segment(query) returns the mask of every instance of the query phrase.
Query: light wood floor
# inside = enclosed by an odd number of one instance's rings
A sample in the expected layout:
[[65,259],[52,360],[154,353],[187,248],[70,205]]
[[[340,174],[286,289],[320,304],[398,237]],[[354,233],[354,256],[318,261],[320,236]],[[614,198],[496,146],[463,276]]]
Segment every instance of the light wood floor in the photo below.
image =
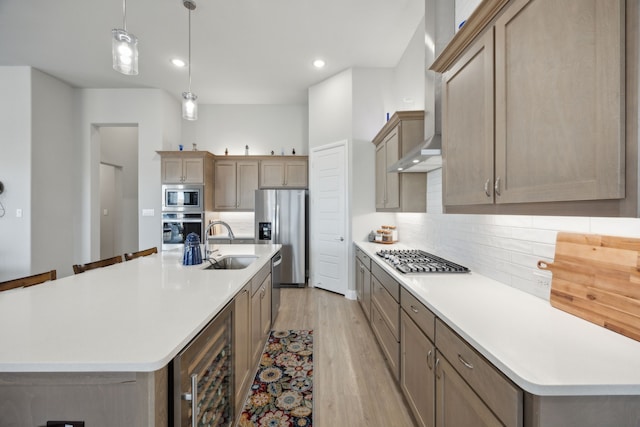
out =
[[374,336],[358,303],[333,293],[315,288],[284,288],[281,292],[281,306],[279,314],[273,326],[273,330],[300,329],[314,329],[314,427],[366,426],[371,427],[413,427],[414,423],[399,389],[386,365]]

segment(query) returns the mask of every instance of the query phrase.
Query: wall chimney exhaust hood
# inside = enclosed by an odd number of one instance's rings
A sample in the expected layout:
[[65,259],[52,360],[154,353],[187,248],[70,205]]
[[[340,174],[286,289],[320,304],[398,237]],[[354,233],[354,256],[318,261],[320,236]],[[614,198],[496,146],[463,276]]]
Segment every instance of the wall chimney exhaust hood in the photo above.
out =
[[424,123],[426,140],[387,169],[387,172],[426,172],[442,167],[441,146],[442,75],[428,69],[453,37],[455,29],[455,16],[454,1],[448,0],[426,0],[425,5],[425,115]]
[[439,133],[434,135],[429,139],[425,141],[413,149],[395,163],[389,166],[386,172],[426,172],[440,168],[442,165],[441,148],[441,136]]

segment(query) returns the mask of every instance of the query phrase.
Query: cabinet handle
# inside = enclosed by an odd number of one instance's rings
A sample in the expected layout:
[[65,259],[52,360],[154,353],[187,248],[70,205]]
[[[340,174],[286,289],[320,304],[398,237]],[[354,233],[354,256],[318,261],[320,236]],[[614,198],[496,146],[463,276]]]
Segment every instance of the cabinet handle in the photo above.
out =
[[440,358],[437,358],[435,364],[435,374],[438,379],[442,378],[441,377],[439,369],[440,362]]
[[198,381],[198,374],[191,374],[191,393],[182,393],[182,399],[186,401],[191,401],[191,427],[197,427],[198,403],[197,393]]
[[362,266],[361,265],[360,270],[363,274],[364,272],[364,267]]
[[487,197],[491,197],[491,195],[489,191],[489,186],[491,178],[487,179],[484,185],[484,190]]
[[431,369],[433,368],[433,350],[429,350],[427,354],[427,364],[430,370]]
[[498,176],[495,183],[494,188],[494,190],[497,196],[499,196],[501,195],[500,190],[500,179],[502,179]]
[[417,314],[419,313],[418,309],[414,308],[416,307],[412,305],[410,305],[411,310],[415,313]]
[[464,359],[459,353],[458,356],[458,360],[465,366],[470,369],[473,369],[473,365],[465,360]]

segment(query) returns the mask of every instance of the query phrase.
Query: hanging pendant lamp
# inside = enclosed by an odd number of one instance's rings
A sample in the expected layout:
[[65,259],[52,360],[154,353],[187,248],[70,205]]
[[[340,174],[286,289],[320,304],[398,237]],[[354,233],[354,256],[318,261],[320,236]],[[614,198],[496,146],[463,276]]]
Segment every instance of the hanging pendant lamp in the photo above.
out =
[[123,0],[123,29],[112,29],[112,46],[113,66],[114,70],[126,75],[138,75],[138,47],[137,49],[138,40],[136,36],[126,31],[126,0]]
[[188,44],[189,48],[188,55],[188,62],[189,84],[188,91],[182,93],[182,117],[187,120],[197,120],[198,114],[197,96],[191,92],[191,11],[196,9],[196,5],[194,0],[183,0],[183,4],[189,11],[189,40]]

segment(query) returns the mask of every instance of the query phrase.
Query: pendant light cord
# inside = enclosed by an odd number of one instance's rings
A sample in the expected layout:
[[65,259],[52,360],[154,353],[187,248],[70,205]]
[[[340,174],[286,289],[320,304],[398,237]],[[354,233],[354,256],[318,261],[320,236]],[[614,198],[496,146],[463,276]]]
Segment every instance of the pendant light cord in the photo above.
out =
[[188,53],[189,73],[189,83],[188,92],[191,93],[191,9],[189,9],[188,20],[188,26],[189,30],[188,39]]
[[123,0],[123,28],[126,33],[126,0]]

